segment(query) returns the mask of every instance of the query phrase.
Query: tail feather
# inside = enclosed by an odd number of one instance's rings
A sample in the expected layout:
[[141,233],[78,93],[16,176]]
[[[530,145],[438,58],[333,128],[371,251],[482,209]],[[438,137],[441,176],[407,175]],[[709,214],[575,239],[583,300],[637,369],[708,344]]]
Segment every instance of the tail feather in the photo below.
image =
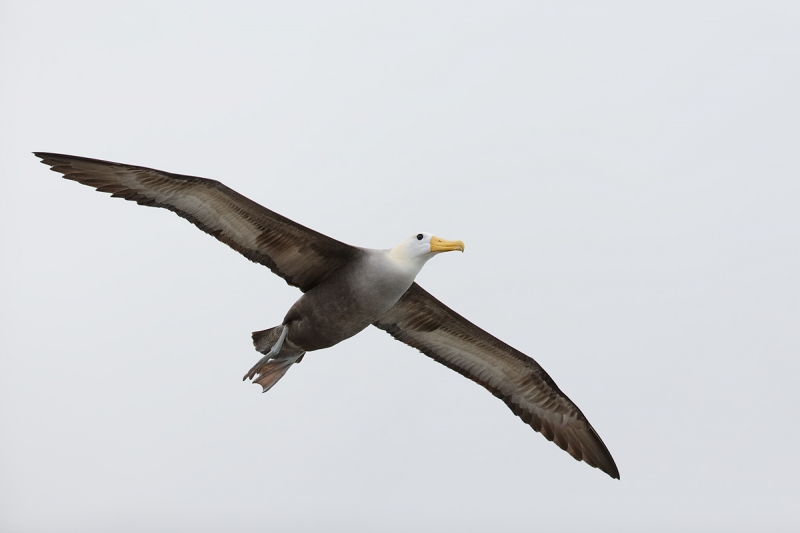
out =
[[278,340],[284,326],[277,326],[265,330],[257,331],[252,333],[252,338],[255,349],[261,353],[267,353]]

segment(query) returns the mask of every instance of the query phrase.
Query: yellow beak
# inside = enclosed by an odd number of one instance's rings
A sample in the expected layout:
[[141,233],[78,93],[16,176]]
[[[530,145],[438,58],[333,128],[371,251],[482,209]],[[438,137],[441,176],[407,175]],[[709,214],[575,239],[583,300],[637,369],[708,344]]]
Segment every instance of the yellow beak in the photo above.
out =
[[430,246],[431,252],[444,252],[458,250],[462,252],[464,251],[465,247],[463,242],[459,240],[456,241],[446,240],[435,236],[431,237]]

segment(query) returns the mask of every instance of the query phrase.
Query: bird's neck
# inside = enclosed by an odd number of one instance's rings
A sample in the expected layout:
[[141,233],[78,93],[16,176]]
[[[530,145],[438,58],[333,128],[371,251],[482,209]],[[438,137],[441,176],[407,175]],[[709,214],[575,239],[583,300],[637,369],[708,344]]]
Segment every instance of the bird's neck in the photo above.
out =
[[421,257],[408,254],[406,247],[402,244],[392,249],[388,250],[387,256],[395,268],[406,273],[410,276],[412,280],[416,277],[430,257]]

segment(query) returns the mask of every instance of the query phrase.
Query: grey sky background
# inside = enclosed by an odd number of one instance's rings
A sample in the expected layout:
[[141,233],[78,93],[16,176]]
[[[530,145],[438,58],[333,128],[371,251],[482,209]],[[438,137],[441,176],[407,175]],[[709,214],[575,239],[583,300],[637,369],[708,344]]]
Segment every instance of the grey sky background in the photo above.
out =
[[[800,497],[800,331],[800,5],[794,2],[469,3],[463,2],[4,2],[0,8],[0,530],[9,532],[194,531],[656,531],[798,531]],[[311,353],[266,395],[240,378],[260,356],[251,347],[250,332],[276,325],[300,292],[167,211],[142,208],[59,178],[31,155],[32,150],[69,153],[213,178],[287,217],[351,244],[387,249],[418,230],[466,241],[466,253],[439,256],[417,278],[421,285],[473,322],[536,359],[586,414],[617,460],[621,482],[574,460],[524,424],[485,390],[374,328],[324,352]]]

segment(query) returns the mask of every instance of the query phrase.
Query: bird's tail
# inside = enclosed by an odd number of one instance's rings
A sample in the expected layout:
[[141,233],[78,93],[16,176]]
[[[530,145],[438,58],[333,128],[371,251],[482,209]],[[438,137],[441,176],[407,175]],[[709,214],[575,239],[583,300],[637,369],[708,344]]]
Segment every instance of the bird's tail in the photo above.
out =
[[261,353],[267,354],[278,341],[285,326],[282,325],[264,330],[253,332],[252,335],[253,344],[256,350]]

